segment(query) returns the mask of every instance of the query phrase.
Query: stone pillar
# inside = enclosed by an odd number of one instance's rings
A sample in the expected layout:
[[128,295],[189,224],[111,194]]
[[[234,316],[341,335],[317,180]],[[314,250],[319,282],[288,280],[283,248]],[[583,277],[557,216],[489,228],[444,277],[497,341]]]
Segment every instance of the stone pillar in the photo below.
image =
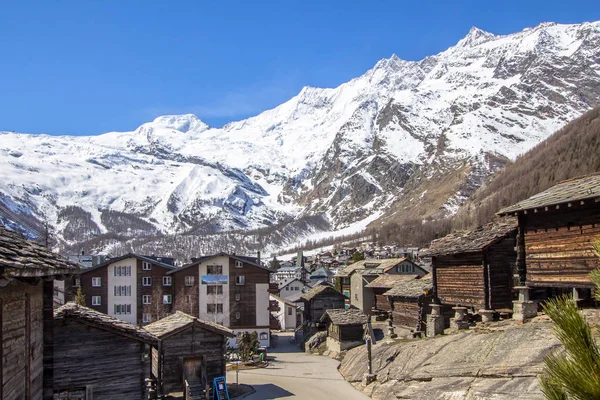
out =
[[444,320],[441,314],[441,304],[430,304],[431,309],[431,313],[427,315],[426,330],[426,337],[433,337],[440,334],[443,334],[444,330]]
[[515,287],[519,292],[519,297],[517,301],[513,301],[513,320],[523,322],[526,320],[537,316],[538,306],[536,302],[529,300],[529,288],[524,286]]
[[468,328],[469,324],[465,319],[467,308],[458,306],[453,308],[455,311],[455,317],[450,319],[450,328],[454,330],[462,330]]
[[494,310],[489,310],[483,309],[478,311],[481,316],[483,324],[484,323],[494,322],[493,321]]
[[388,319],[388,329],[387,327],[388,333],[388,337],[393,339],[396,338],[397,338],[397,334],[395,334],[394,326],[393,325],[393,321],[390,319]]

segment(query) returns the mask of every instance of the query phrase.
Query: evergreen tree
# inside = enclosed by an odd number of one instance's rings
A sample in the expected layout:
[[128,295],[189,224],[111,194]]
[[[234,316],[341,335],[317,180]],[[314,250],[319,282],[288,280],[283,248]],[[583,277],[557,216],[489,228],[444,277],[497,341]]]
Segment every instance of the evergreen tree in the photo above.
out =
[[352,257],[354,262],[357,262],[365,259],[364,256],[364,254],[360,252],[358,250],[354,252],[353,257]]

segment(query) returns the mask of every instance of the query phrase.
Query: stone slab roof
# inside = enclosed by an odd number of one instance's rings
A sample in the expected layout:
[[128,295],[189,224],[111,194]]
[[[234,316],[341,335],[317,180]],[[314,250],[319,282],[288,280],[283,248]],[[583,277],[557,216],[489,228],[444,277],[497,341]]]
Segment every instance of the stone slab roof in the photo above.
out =
[[[361,270],[366,270],[372,271],[374,274],[378,274],[382,273],[386,270],[402,262],[408,260],[405,258],[392,258],[388,259],[384,259],[362,260],[354,263],[345,267],[337,272],[335,276],[338,277],[349,277],[353,272]],[[367,271],[363,273],[368,273]]]
[[454,254],[476,252],[481,251],[505,237],[517,229],[517,223],[515,218],[506,218],[501,221],[490,223],[474,230],[462,231],[458,231],[450,234],[440,239],[433,241],[429,249],[425,250],[420,254],[423,256],[433,256]]
[[314,287],[310,290],[300,296],[299,301],[310,301],[318,295],[324,293],[338,294],[339,295],[345,297],[343,294],[337,291],[331,286],[328,284],[321,284]]
[[383,274],[379,276],[374,280],[365,286],[371,288],[390,289],[400,282],[416,279],[419,275],[410,274],[412,275],[390,274]]
[[598,173],[577,178],[566,180],[546,190],[534,195],[527,199],[515,204],[500,210],[497,214],[501,216],[514,213],[521,211],[554,206],[571,202],[589,199],[600,199],[600,173]]
[[202,320],[177,310],[176,312],[166,317],[145,326],[144,329],[160,339],[164,338],[177,333],[185,329],[194,324],[198,325],[202,328],[227,337],[234,337],[235,335],[233,331],[223,326],[216,323]]
[[384,293],[385,296],[417,298],[424,294],[424,291],[431,291],[433,288],[433,283],[432,276],[433,275],[429,274],[419,279],[415,279],[399,282],[394,285],[391,289]]
[[327,309],[321,318],[321,322],[322,321],[330,320],[334,325],[344,326],[355,325],[359,325],[366,324],[369,318],[361,310],[353,308],[348,309]]
[[94,271],[112,264],[119,261],[130,258],[138,259],[149,263],[155,265],[160,266],[169,270],[174,271],[178,269],[176,266],[167,263],[161,262],[153,258],[150,258],[145,256],[132,253],[129,253],[124,255],[117,257],[107,259],[106,261],[94,267],[83,270],[82,273],[87,273],[91,271]]
[[82,323],[99,329],[107,331],[147,343],[155,345],[158,341],[157,337],[143,329],[121,320],[112,317],[108,315],[89,308],[78,305],[72,301],[55,310],[54,317],[55,320],[62,320],[68,318],[76,320]]
[[79,266],[73,263],[35,242],[25,239],[21,234],[7,229],[0,225],[0,266],[3,270],[0,276],[9,277],[39,277],[59,275],[66,275],[79,272]]

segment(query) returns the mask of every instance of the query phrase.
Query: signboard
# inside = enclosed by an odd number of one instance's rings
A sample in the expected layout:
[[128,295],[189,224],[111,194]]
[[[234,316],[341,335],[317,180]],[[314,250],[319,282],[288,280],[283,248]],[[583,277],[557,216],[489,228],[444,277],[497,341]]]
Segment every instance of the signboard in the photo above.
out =
[[207,285],[224,285],[228,284],[228,276],[226,275],[203,275],[205,276],[201,276],[201,280],[202,284]]
[[213,400],[229,400],[230,398],[229,396],[225,376],[214,378],[213,385]]

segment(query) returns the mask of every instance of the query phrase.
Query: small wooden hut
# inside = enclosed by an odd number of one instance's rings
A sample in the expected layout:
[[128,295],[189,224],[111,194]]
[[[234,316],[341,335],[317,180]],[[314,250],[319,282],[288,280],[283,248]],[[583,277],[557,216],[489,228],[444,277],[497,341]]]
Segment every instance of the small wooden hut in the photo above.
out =
[[179,311],[146,326],[146,330],[158,338],[159,342],[157,349],[153,349],[152,360],[152,373],[159,383],[159,394],[167,394],[173,392],[186,392],[186,385],[207,387],[211,385],[214,378],[225,375],[225,356],[227,339],[234,337],[233,331],[213,322],[204,321]]
[[536,289],[545,297],[560,293],[573,291],[576,297],[590,297],[590,290],[593,286],[589,276],[590,272],[599,267],[598,259],[593,251],[593,243],[600,238],[600,173],[565,181],[514,205],[500,210],[498,214],[502,216],[516,215],[518,219],[518,249],[517,274],[520,286]]
[[324,312],[329,309],[344,309],[346,297],[331,286],[327,284],[321,284],[316,286],[306,293],[301,296],[298,301],[304,303],[304,319],[305,323],[314,323],[319,322]]
[[400,328],[407,328],[415,332],[424,332],[426,329],[426,316],[430,311],[430,304],[433,298],[433,286],[432,275],[430,274],[418,279],[412,279],[399,282],[392,288],[386,291],[383,296],[387,298],[391,308],[391,317],[393,325]]
[[64,259],[37,243],[27,240],[17,233],[0,226],[0,399],[51,399],[53,395],[53,358],[54,354],[53,337],[53,311],[54,279],[63,280],[79,272],[78,266]]
[[54,318],[54,377],[55,399],[95,398],[110,400],[133,399],[147,399],[145,379],[151,377],[151,348],[157,345],[158,339],[146,331],[133,325],[105,314],[71,302],[57,309]]
[[371,289],[374,295],[374,306],[372,312],[376,314],[387,313],[391,312],[391,305],[388,297],[384,295],[384,293],[396,286],[400,285],[404,282],[413,280],[418,278],[418,275],[393,275],[383,274],[378,277],[367,285],[365,287]]
[[468,308],[491,310],[512,309],[513,287],[512,275],[516,260],[516,253],[515,249],[517,229],[516,221],[512,218],[485,225],[475,230],[455,232],[433,242],[429,250],[423,252],[424,256],[432,256],[434,294],[443,305],[470,307]]
[[362,344],[364,335],[364,329],[363,325],[367,323],[368,317],[361,310],[354,308],[348,309],[329,309],[325,311],[320,320],[323,323],[327,325],[327,346],[330,351],[340,352]]

